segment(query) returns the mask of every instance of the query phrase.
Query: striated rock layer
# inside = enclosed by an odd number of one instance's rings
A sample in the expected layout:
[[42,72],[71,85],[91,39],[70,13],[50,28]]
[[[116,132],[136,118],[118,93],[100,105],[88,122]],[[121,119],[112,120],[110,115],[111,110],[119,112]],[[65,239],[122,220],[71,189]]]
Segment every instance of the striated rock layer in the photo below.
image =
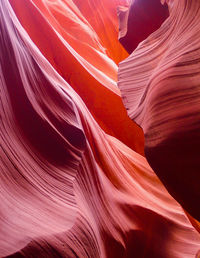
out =
[[128,112],[130,118],[143,128],[145,136],[145,154],[151,166],[172,195],[195,219],[200,220],[200,192],[199,188],[200,176],[200,156],[199,152],[200,138],[200,29],[199,25],[200,21],[200,1],[192,0],[175,0],[170,2],[170,16],[159,29],[142,42],[132,54],[119,64],[119,80],[118,85],[121,91],[123,100]]
[[[114,63],[109,54],[99,54],[103,58],[95,64],[80,52],[83,42],[76,42],[75,32],[83,31],[83,25],[78,19],[77,28],[73,33],[73,40],[63,36],[61,28],[68,28],[63,24],[58,28],[57,20],[50,19],[51,10],[43,8],[53,4],[54,11],[73,4],[67,16],[76,20],[74,14],[80,12],[72,1],[33,1],[1,0],[0,5],[0,81],[1,85],[0,112],[1,169],[0,180],[0,257],[78,257],[82,258],[91,257],[120,257],[173,257],[195,257],[200,247],[200,236],[188,219],[180,205],[171,197],[156,175],[149,166],[145,158],[122,142],[128,142],[127,130],[134,129],[135,141],[141,135],[136,125],[130,126],[124,110],[122,118],[115,117],[109,121],[106,111],[113,115],[118,111],[123,109],[123,105],[118,107],[120,96],[115,90],[116,82],[111,86],[108,74],[99,70],[105,61],[113,72]],[[87,41],[86,47],[94,43],[92,54],[97,53],[99,36],[92,30],[85,29],[95,38],[94,42]],[[87,94],[92,96],[91,91],[96,94],[94,99],[98,104],[101,113],[98,117],[97,109],[88,103]],[[104,109],[104,95],[109,97],[111,111]],[[140,151],[141,136],[137,144],[130,145]],[[121,119],[125,121],[125,125],[115,126]],[[101,1],[102,7],[107,7],[107,2]],[[116,1],[110,1],[108,6],[112,3],[114,9]],[[100,124],[101,118],[105,115],[106,119]],[[81,87],[85,87],[85,93],[81,92]],[[61,19],[63,12],[57,18]]]
[[[11,0],[10,2],[23,26],[42,53],[57,71],[75,90],[81,97],[96,120],[105,131],[113,136],[115,136],[127,145],[143,155],[144,153],[143,142],[144,142],[142,130],[135,125],[127,115],[120,96],[120,92],[116,84],[117,78],[117,66],[115,62],[118,62],[120,58],[125,58],[127,54],[118,41],[117,36],[117,22],[116,7],[117,5],[115,0],[111,1],[104,0],[98,1],[100,6],[95,9],[96,16],[91,16],[96,1],[88,1],[88,4],[83,6],[83,1],[76,1],[78,5],[76,6],[73,1],[63,1],[59,2],[55,1],[27,0]],[[85,10],[84,6],[89,8]],[[93,22],[87,22],[92,19]]]

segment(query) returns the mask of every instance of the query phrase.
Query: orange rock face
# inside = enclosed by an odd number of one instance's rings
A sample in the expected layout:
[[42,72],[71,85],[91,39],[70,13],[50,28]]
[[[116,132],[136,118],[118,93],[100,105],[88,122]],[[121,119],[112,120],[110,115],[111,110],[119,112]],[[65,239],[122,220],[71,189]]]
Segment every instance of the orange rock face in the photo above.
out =
[[[31,1],[23,0],[19,2],[10,0],[10,2],[24,27],[33,41],[51,64],[59,73],[75,90],[80,95],[95,118],[103,129],[108,133],[118,138],[130,147],[142,154],[144,153],[143,142],[143,133],[141,129],[129,119],[120,97],[120,92],[116,85],[117,75],[117,67],[116,62],[128,55],[117,40],[117,26],[116,5],[115,0],[111,2],[103,13],[102,9],[106,6],[104,2],[110,2],[106,0],[99,3],[95,10],[95,20],[93,14],[95,1],[87,4],[88,8],[84,8],[82,3],[76,5],[71,1],[65,1],[61,4],[54,1]],[[93,17],[91,24],[87,21],[88,17]],[[21,7],[23,4],[23,11]]]
[[118,41],[117,5],[124,5],[123,1],[87,0],[63,0],[59,1],[47,0],[0,0],[0,80],[1,84],[0,107],[0,139],[1,143],[0,162],[0,257],[75,257],[84,258],[88,257],[111,258],[124,257],[133,258],[150,257],[191,258],[198,254],[200,247],[200,236],[194,227],[198,228],[199,223],[184,211],[177,201],[169,194],[164,185],[152,170],[143,154],[144,145],[142,129],[129,119],[123,105],[120,92],[117,86],[117,63],[128,55]]

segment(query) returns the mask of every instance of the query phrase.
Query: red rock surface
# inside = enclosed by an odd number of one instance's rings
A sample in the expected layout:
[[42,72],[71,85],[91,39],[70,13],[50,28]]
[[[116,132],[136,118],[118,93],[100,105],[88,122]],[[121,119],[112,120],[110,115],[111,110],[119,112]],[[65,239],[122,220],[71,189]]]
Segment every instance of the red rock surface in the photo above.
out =
[[136,48],[140,42],[144,40],[151,34],[158,29],[164,21],[168,18],[169,14],[168,8],[167,4],[161,4],[160,0],[133,0],[128,3],[122,0],[121,6],[118,7],[119,27],[119,40],[124,47],[128,52],[128,53],[132,53]]
[[120,93],[116,85],[117,66],[116,62],[128,55],[117,41],[117,13],[114,13],[119,1],[85,1],[85,6],[79,1],[59,1],[1,0],[0,5],[0,61],[1,65],[0,74],[1,89],[0,102],[1,169],[0,178],[0,257],[78,257],[83,258],[90,257],[129,258],[154,257],[191,258],[195,256],[200,248],[200,237],[194,226],[199,224],[189,215],[187,217],[181,206],[174,200],[140,153],[143,153],[143,133],[127,116],[120,97]]
[[199,39],[200,35],[200,2],[195,0],[175,0],[170,2],[170,16],[162,25],[160,29],[153,33],[148,38],[138,45],[137,49],[126,59],[119,64],[119,80],[118,85],[121,91],[123,100],[129,115],[135,122],[143,128],[145,136],[145,154],[149,163],[164,184],[172,195],[184,208],[189,213],[198,220],[200,220],[200,193],[199,189],[200,175],[200,157],[199,153],[200,137],[200,76],[199,72],[200,66],[200,43]]

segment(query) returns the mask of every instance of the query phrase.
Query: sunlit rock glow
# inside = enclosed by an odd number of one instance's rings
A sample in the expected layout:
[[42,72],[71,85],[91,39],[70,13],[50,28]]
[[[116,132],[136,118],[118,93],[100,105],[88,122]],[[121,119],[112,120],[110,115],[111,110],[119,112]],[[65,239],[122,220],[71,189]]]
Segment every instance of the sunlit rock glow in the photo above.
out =
[[22,0],[0,0],[0,81],[1,85],[0,106],[1,165],[0,182],[0,257],[78,257],[83,258],[90,257],[129,258],[152,257],[191,258],[195,256],[200,248],[200,236],[194,226],[199,224],[189,215],[187,216],[182,208],[171,196],[148,164],[143,154],[143,135],[141,129],[127,117],[117,86],[117,62],[128,56],[117,40],[117,7],[120,2],[113,0],[86,1],[76,0],[72,1]]

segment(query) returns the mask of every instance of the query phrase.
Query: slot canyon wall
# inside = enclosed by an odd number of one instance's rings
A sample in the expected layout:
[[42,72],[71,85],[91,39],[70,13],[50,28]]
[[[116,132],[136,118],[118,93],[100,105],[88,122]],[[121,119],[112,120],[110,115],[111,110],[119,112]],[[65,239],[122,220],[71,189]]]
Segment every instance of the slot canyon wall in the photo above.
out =
[[[0,0],[0,7],[0,138],[1,143],[0,202],[0,257],[12,257],[43,258],[47,257],[110,258],[178,258],[198,257],[200,248],[199,201],[198,149],[199,89],[198,58],[199,30],[198,26],[200,5],[199,1],[175,0],[173,9],[152,0],[156,8],[145,6],[144,0],[134,2],[119,0]],[[131,31],[130,23],[141,23],[140,16],[149,22],[149,28],[144,27],[140,30]],[[148,9],[154,19],[141,13]],[[135,3],[137,8],[137,17],[133,15]],[[118,17],[120,21],[119,42],[118,37]],[[183,87],[184,91],[177,91],[179,86]]]

